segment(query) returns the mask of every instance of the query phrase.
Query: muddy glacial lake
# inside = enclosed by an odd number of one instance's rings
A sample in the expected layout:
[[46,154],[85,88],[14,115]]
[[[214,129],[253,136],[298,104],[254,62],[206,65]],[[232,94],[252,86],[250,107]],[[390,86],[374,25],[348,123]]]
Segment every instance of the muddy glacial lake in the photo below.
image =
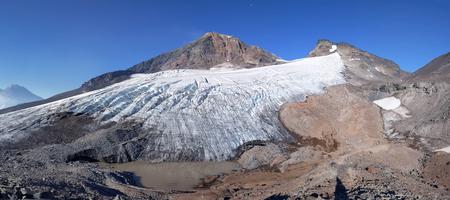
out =
[[135,162],[112,164],[100,163],[100,167],[105,168],[109,168],[115,171],[121,171],[132,172],[135,176],[135,181],[143,187],[152,189],[168,191],[177,190],[181,191],[186,190],[191,190],[202,183],[202,179],[208,176],[218,175],[232,173],[233,171],[237,171],[241,169],[240,165],[238,163],[229,161],[215,162],[176,162],[154,163],[150,163],[143,161],[133,161]]

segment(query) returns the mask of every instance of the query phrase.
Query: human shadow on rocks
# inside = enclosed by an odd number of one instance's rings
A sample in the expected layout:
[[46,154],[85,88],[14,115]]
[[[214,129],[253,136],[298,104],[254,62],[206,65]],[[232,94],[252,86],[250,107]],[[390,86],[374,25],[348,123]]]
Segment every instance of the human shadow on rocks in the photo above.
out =
[[335,200],[347,200],[349,199],[346,187],[344,186],[342,182],[339,178],[340,177],[336,177],[336,185],[334,194]]
[[264,199],[266,200],[285,200],[289,199],[289,195],[281,194],[275,194],[271,196],[266,198]]

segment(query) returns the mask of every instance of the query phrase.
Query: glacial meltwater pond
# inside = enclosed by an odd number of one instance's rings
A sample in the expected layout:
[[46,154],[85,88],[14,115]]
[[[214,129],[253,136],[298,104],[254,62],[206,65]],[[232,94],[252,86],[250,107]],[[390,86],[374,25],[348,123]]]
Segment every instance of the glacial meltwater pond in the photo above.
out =
[[207,176],[225,174],[241,169],[239,163],[226,161],[220,162],[176,162],[156,163],[156,164],[143,161],[135,161],[135,162],[112,164],[101,163],[100,166],[104,168],[110,168],[116,171],[122,171],[131,172],[135,174],[136,181],[142,185],[143,187],[166,191],[171,190],[192,190],[201,183],[201,179]]

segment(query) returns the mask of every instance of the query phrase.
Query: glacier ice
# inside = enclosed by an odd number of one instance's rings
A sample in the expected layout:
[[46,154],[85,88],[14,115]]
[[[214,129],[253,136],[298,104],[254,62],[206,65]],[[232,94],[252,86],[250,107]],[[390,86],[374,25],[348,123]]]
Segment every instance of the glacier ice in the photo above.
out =
[[149,74],[137,74],[128,80],[97,90],[54,102],[13,112],[0,115],[0,146],[2,141],[15,141],[24,138],[34,130],[50,125],[55,122],[48,121],[48,115],[64,112],[82,113],[91,117],[101,123],[116,122],[118,123],[131,120],[143,123],[143,129],[149,130],[148,134],[154,134],[150,130],[158,130],[159,137],[151,137],[154,141],[146,147],[147,151],[170,152],[175,154],[183,151],[200,152],[204,160],[224,160],[233,156],[233,151],[246,142],[258,140],[286,140],[292,138],[282,127],[278,119],[278,110],[283,103],[295,101],[303,101],[305,96],[322,92],[324,87],[345,82],[342,73],[344,66],[338,52],[326,56],[301,59],[283,64],[250,69],[206,70],[172,70]]

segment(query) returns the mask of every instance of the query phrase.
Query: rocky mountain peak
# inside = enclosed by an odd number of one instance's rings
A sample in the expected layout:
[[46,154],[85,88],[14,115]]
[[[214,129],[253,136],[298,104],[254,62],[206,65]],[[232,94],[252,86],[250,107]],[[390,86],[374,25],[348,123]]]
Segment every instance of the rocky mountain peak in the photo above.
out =
[[233,36],[219,33],[215,32],[206,32],[206,33],[202,35],[199,39],[212,38],[210,39],[226,38],[230,39],[234,37]]
[[329,51],[331,50],[333,45],[335,45],[334,43],[329,40],[325,39],[321,39],[317,41],[315,48],[311,51],[310,50],[309,57],[311,57],[322,56],[327,55],[331,53],[333,53]]
[[4,95],[8,94],[9,95],[13,95],[18,96],[16,95],[25,96],[37,96],[33,94],[29,91],[29,90],[22,86],[16,84],[12,84],[12,85],[6,87],[5,89],[1,90],[0,91]]
[[13,85],[8,85],[10,86],[6,87],[4,91],[28,91],[26,88],[17,84],[11,84]]
[[316,46],[309,54],[310,57],[322,56],[337,52],[339,53],[346,67],[345,75],[350,83],[356,85],[360,85],[372,82],[402,82],[408,75],[408,73],[401,70],[399,65],[390,60],[379,57],[373,54],[347,43],[336,43],[326,39],[322,39],[317,42]]
[[189,44],[184,47],[180,48],[168,53],[162,54],[132,67],[130,70],[137,73],[149,73],[166,70],[175,69],[208,69],[219,66],[218,65],[230,67],[241,68],[255,67],[275,64],[279,58],[260,48],[246,44],[239,39],[228,35],[212,32],[208,32],[198,39]]
[[101,88],[128,79],[131,74],[140,73],[152,73],[166,70],[183,69],[208,69],[218,67],[247,68],[257,67],[276,64],[280,63],[279,58],[276,56],[258,47],[246,44],[239,39],[231,36],[213,32],[207,32],[198,39],[187,45],[170,52],[159,55],[149,60],[140,63],[126,70],[107,73],[86,82],[82,87],[82,91],[90,91]]

